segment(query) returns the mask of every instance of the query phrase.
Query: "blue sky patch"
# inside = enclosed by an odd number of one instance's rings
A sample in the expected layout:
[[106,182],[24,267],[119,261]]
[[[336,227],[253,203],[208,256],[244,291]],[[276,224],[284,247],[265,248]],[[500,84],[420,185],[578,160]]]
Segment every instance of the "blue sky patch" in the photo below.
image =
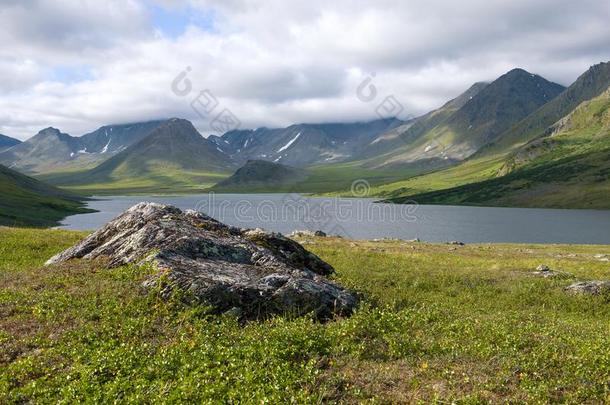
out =
[[214,19],[213,12],[204,12],[200,10],[196,10],[189,6],[175,7],[164,7],[149,3],[148,7],[150,9],[153,26],[167,36],[171,38],[176,38],[180,36],[185,32],[186,28],[190,25],[196,26],[205,31],[213,31],[214,27]]
[[91,70],[89,66],[85,65],[59,65],[52,68],[50,74],[50,79],[54,81],[68,84],[81,81],[91,80],[94,78]]

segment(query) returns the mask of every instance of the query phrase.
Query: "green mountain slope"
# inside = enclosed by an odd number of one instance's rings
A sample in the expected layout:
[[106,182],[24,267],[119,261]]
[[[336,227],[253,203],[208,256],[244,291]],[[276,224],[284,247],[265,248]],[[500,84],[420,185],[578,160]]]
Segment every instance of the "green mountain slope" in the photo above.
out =
[[492,142],[502,133],[555,97],[564,90],[563,86],[548,81],[537,75],[531,74],[521,69],[514,69],[487,85],[480,85],[467,100],[461,99],[464,104],[449,103],[448,108],[444,107],[418,124],[414,124],[402,138],[403,145],[384,157],[381,165],[412,164],[428,161],[446,162],[437,166],[453,165],[469,157],[486,145]]
[[497,79],[466,104],[449,119],[442,130],[455,133],[460,143],[468,143],[476,148],[494,141],[501,133],[514,124],[554,98],[563,91],[565,87],[548,81],[541,77],[530,73],[522,69],[514,69]]
[[479,154],[493,154],[510,149],[528,142],[536,137],[543,136],[549,127],[575,109],[580,104],[598,96],[610,86],[610,62],[594,65],[584,73],[571,85],[558,96],[524,119],[501,135],[495,143],[482,150]]
[[307,178],[309,174],[307,170],[261,160],[249,160],[245,165],[240,168],[231,176],[215,185],[212,190],[216,192],[237,192],[241,193],[246,192],[256,192],[272,190],[277,191],[293,186]]
[[368,147],[365,157],[376,157],[380,155],[382,157],[372,160],[378,165],[393,156],[402,153],[406,146],[411,144],[424,134],[443,122],[449,118],[488,85],[488,83],[478,82],[473,85],[463,93],[457,97],[449,101],[439,108],[428,113],[422,116],[409,121],[378,136]]
[[225,154],[217,150],[213,143],[202,137],[189,121],[181,119],[171,119],[155,128],[148,136],[90,170],[60,174],[55,174],[39,177],[57,185],[82,192],[95,193],[137,192],[161,192],[199,190],[210,186],[229,175],[235,166]]
[[500,169],[501,177],[450,189],[416,195],[410,198],[421,203],[433,203],[506,206],[610,209],[610,88],[599,96],[580,105],[576,109],[547,130],[547,136],[534,139],[511,154]]
[[[498,136],[495,141],[485,146],[478,152],[468,159],[453,167],[412,178],[376,187],[371,190],[374,195],[394,201],[405,201],[419,194],[439,191],[495,179],[510,172],[512,160],[516,150],[529,142],[549,135],[553,125],[572,111],[579,105],[603,93],[610,85],[610,63],[602,63],[592,67],[578,78],[572,85],[555,98]],[[453,198],[444,201],[442,196],[449,196],[440,192],[435,194],[434,201],[440,203],[457,203],[459,199]],[[537,205],[542,204],[538,200]]]
[[0,225],[11,226],[50,226],[57,225],[59,220],[68,215],[81,212],[88,212],[77,197],[51,186],[0,165]]
[[482,90],[445,121],[424,135],[410,150],[409,155],[413,158],[424,156],[441,159],[459,161],[463,160],[494,140],[500,133],[516,123],[562,91],[563,87],[519,69],[515,69],[499,78]]

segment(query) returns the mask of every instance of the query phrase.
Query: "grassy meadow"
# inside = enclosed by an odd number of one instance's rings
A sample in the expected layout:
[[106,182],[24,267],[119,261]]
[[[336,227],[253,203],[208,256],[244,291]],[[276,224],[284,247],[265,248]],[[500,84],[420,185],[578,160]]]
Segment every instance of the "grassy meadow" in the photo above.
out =
[[[111,176],[103,176],[89,180],[81,180],[78,173],[72,172],[56,173],[40,176],[40,180],[45,181],[77,194],[86,195],[118,195],[141,194],[170,193],[192,193],[201,192],[228,176],[228,173],[224,173],[193,171],[170,165],[159,165],[153,162],[148,167],[150,172],[145,176],[134,175],[121,167]],[[84,171],[80,173],[84,176],[88,172]]]
[[321,324],[308,319],[276,319],[241,324],[231,316],[210,316],[203,308],[186,306],[178,301],[162,301],[155,293],[144,294],[138,286],[149,270],[126,267],[108,270],[97,264],[84,261],[46,268],[41,266],[48,257],[80,240],[85,234],[71,231],[0,228],[0,403],[113,402],[136,403],[159,402],[363,402],[479,403],[484,402],[593,403],[610,402],[610,296],[587,297],[568,295],[562,289],[575,280],[570,277],[544,280],[531,273],[541,262],[580,279],[610,279],[610,264],[601,256],[610,254],[610,246],[508,245],[474,245],[460,246],[393,241],[369,242],[329,238],[311,238],[300,242],[337,268],[336,281],[359,292],[362,305],[352,317]]

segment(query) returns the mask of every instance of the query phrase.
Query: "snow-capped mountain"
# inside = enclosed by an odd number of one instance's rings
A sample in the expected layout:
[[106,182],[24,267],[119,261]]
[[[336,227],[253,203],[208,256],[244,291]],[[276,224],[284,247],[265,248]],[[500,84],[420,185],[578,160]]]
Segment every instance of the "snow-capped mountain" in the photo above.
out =
[[215,143],[218,150],[228,154],[238,163],[242,164],[251,159],[264,160],[293,166],[302,167],[318,164],[336,163],[356,159],[362,155],[377,136],[404,123],[397,119],[384,119],[361,123],[307,124],[299,124],[277,129],[261,128],[253,130],[237,130],[228,132],[221,136],[209,136],[209,140]]

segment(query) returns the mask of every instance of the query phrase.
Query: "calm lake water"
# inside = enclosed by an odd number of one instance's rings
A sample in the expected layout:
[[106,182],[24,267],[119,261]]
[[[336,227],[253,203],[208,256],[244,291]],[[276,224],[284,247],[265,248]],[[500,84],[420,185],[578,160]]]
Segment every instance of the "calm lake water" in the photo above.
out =
[[287,234],[295,230],[320,230],[354,239],[392,238],[407,239],[419,238],[423,241],[444,242],[456,240],[468,243],[500,242],[513,243],[551,243],[610,244],[610,211],[466,207],[423,205],[398,205],[374,203],[373,199],[347,199],[306,197],[295,194],[258,194],[254,195],[232,194],[203,194],[199,195],[164,196],[131,196],[97,197],[87,205],[100,212],[76,215],[65,218],[60,228],[78,230],[95,230],[131,206],[144,200],[174,205],[182,209],[193,209],[204,212],[222,222],[241,227],[253,228],[258,227]]

